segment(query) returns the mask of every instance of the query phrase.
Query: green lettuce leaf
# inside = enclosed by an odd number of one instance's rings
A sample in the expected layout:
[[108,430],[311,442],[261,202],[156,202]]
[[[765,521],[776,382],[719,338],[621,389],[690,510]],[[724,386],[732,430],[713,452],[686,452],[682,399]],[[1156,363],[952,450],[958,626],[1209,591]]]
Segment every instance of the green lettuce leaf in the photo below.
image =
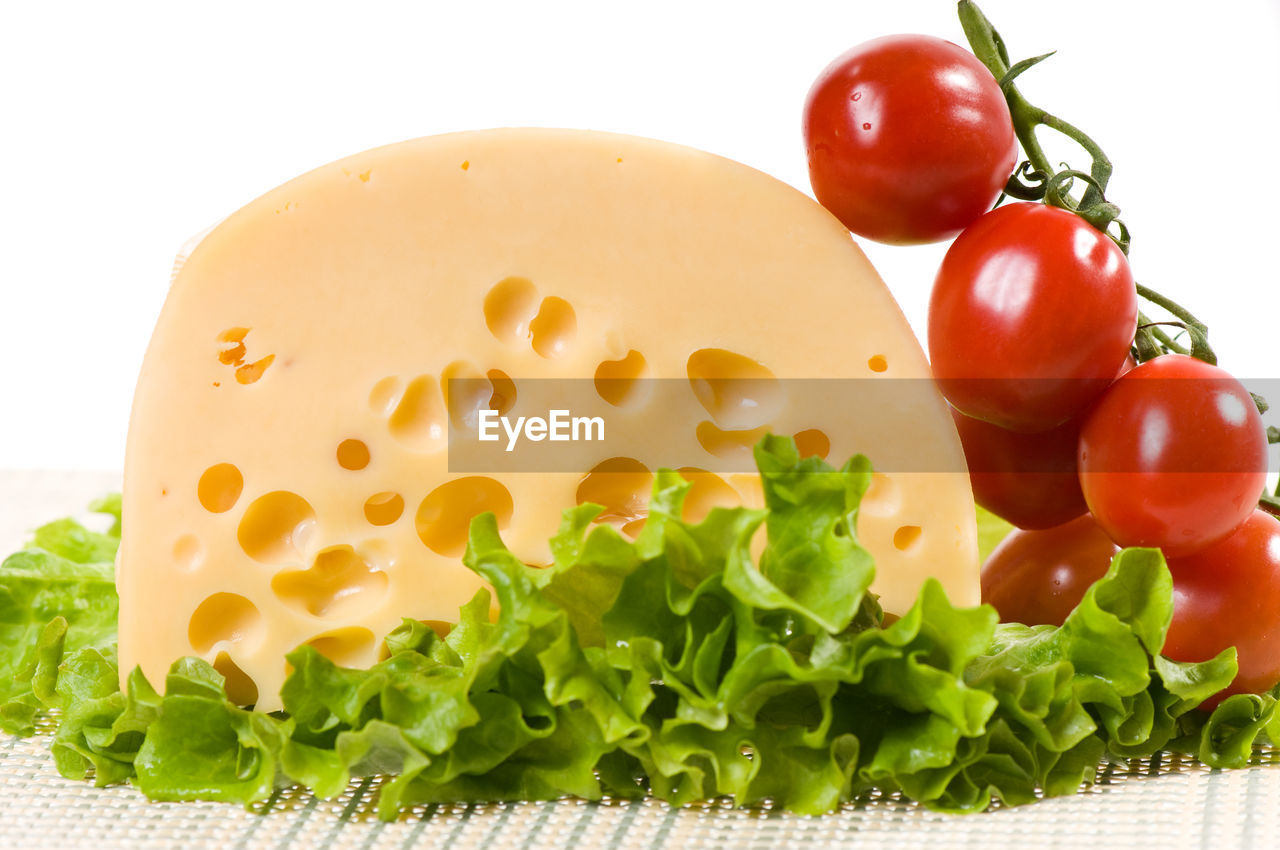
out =
[[115,593],[113,560],[119,544],[119,496],[96,501],[91,509],[112,516],[113,524],[107,532],[94,532],[73,519],[58,520],[37,529],[29,546],[0,562],[0,686],[0,729],[13,734],[31,735],[38,710],[59,704],[56,689],[60,656],[87,646],[107,650],[115,641],[118,601]]

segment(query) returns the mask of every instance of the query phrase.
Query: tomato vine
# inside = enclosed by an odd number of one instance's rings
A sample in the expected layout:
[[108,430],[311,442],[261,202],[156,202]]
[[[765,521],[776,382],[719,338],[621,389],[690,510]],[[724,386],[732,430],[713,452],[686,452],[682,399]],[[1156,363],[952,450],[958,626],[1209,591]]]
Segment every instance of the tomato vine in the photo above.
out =
[[[1128,226],[1119,218],[1120,209],[1104,195],[1114,167],[1098,143],[1079,128],[1028,101],[1014,83],[1021,74],[1052,56],[1053,51],[1012,64],[1003,39],[973,0],[958,0],[958,16],[972,52],[998,81],[1009,106],[1016,136],[1027,157],[1014,171],[1004,191],[1005,196],[1026,201],[1039,201],[1074,212],[1112,239],[1127,255],[1131,239]],[[1157,322],[1140,311],[1133,346],[1134,359],[1140,363],[1168,353],[1186,354],[1216,366],[1218,358],[1208,340],[1208,327],[1187,308],[1154,290],[1137,283],[1137,295],[1170,314],[1176,321]],[[1077,143],[1092,160],[1088,173],[1068,167],[1055,168],[1045,153],[1036,134],[1038,127],[1045,127]],[[1263,492],[1258,506],[1280,517],[1280,484],[1274,493]],[[1280,428],[1267,427],[1267,443],[1280,444]],[[1260,414],[1268,411],[1268,404],[1260,395],[1252,394]],[[1077,182],[1086,186],[1078,199],[1070,194]],[[1180,331],[1171,336],[1162,327],[1171,325]],[[1188,338],[1185,346],[1176,339],[1184,332]]]

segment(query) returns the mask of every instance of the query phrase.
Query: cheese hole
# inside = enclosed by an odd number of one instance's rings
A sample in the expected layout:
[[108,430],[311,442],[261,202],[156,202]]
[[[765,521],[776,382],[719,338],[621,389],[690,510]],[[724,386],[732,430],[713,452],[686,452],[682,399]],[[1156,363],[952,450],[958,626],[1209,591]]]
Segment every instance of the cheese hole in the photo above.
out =
[[316,617],[349,617],[375,606],[385,597],[389,582],[386,573],[376,569],[349,545],[340,545],[327,548],[318,553],[310,569],[284,571],[274,577],[271,584],[273,592],[285,603]]
[[532,347],[539,356],[550,359],[561,356],[566,352],[576,337],[576,315],[571,305],[563,299],[553,296],[549,296],[543,300],[537,315],[532,320],[529,327],[532,340]]
[[630,350],[622,359],[605,361],[599,364],[595,372],[594,383],[597,394],[608,403],[614,406],[621,406],[634,396],[637,389],[637,382],[646,369],[646,361],[642,354],[635,350]]
[[370,524],[377,526],[386,526],[395,523],[402,515],[404,508],[404,498],[397,493],[383,492],[370,497],[364,504],[364,513],[367,520]]
[[238,342],[236,343],[228,344],[219,351],[218,356],[219,361],[225,365],[238,365],[243,363],[246,353],[246,346],[242,343]]
[[196,571],[203,564],[205,555],[204,547],[195,535],[187,534],[178,538],[173,547],[173,558],[179,569],[188,573]]
[[286,491],[274,491],[256,499],[246,510],[238,528],[237,537],[242,550],[251,558],[262,563],[271,564],[295,562],[300,559],[302,550],[316,523],[314,510],[306,500],[296,494]]
[[437,636],[443,639],[447,637],[454,627],[454,623],[438,620],[421,620],[422,623],[433,630]]
[[914,546],[920,540],[922,533],[922,528],[914,525],[906,525],[898,528],[893,535],[893,543],[896,548],[901,551],[906,551]]
[[513,507],[511,495],[503,485],[494,479],[482,476],[468,476],[447,482],[432,490],[421,503],[415,518],[417,533],[424,544],[438,554],[448,557],[456,557],[463,553],[468,537],[471,520],[480,513],[493,512],[500,528],[510,523]]
[[501,415],[506,415],[515,405],[517,398],[517,390],[514,381],[504,372],[498,369],[490,369],[487,374],[492,390],[488,404],[489,408],[495,410]]
[[345,439],[338,445],[336,455],[339,465],[346,470],[357,471],[364,469],[369,463],[371,458],[369,449],[363,441],[356,439]]
[[446,399],[448,392],[448,382],[455,379],[475,379],[481,377],[481,373],[474,365],[467,361],[459,360],[450,362],[442,371],[441,376],[442,385],[445,389]]
[[749,357],[722,349],[703,349],[693,352],[687,362],[687,373],[695,398],[721,427],[734,430],[756,428],[770,423],[782,408],[783,391],[780,383],[771,370]]
[[223,331],[216,337],[221,347],[218,353],[218,361],[225,365],[241,365],[246,357],[246,348],[244,340],[250,329],[241,327],[233,327]]
[[198,500],[205,509],[212,513],[223,513],[233,508],[243,491],[243,476],[237,467],[229,463],[221,463],[210,467],[202,474],[197,487]]
[[728,476],[728,482],[735,490],[744,506],[752,508],[759,508],[765,505],[762,481],[758,474],[748,473],[736,473]]
[[253,384],[260,380],[266,370],[274,361],[276,355],[270,354],[257,361],[239,366],[236,370],[235,375],[236,381],[243,385]]
[[581,481],[576,492],[576,504],[592,503],[602,506],[602,512],[595,518],[595,522],[613,525],[629,536],[638,534],[647,518],[649,497],[653,483],[653,474],[642,462],[628,457],[614,457],[597,464]]
[[705,451],[718,458],[741,461],[749,464],[752,459],[752,448],[769,430],[765,427],[746,430],[723,430],[710,421],[702,421],[695,427],[695,436]]
[[231,658],[227,652],[219,652],[212,665],[224,678],[224,686],[228,699],[233,703],[240,706],[250,706],[256,704],[258,697],[258,690],[256,684]]
[[451,422],[455,429],[473,431],[477,428],[479,411],[488,407],[489,400],[492,394],[492,386],[486,377],[473,365],[464,361],[453,361],[441,372],[441,386]]
[[263,634],[263,625],[260,613],[256,606],[246,598],[237,594],[221,592],[209,596],[197,608],[189,621],[188,636],[191,647],[200,655],[207,654],[220,644],[238,644],[250,646],[258,642]]
[[731,507],[742,503],[736,491],[721,477],[706,470],[694,467],[682,467],[677,470],[692,486],[686,495],[682,510],[682,519],[689,523],[702,522],[714,507]]
[[882,355],[875,355],[868,359],[868,367],[872,372],[882,373],[888,370],[888,363],[886,358]]
[[624,535],[634,540],[642,530],[648,517],[642,517],[635,520],[621,524],[620,530]]
[[384,570],[394,566],[398,560],[395,551],[387,541],[374,539],[363,542],[356,550],[371,569]]
[[493,286],[485,297],[483,309],[487,327],[496,338],[506,342],[528,338],[531,322],[537,311],[537,290],[530,280],[520,277],[507,277]]
[[813,456],[823,459],[827,457],[830,451],[830,441],[828,437],[823,431],[816,429],[806,429],[795,434],[794,438],[799,454],[802,458]]
[[395,408],[400,398],[402,388],[400,379],[393,376],[382,379],[376,383],[370,392],[369,405],[372,411],[382,416],[390,415]]
[[408,448],[423,452],[437,451],[445,447],[447,414],[436,377],[422,374],[410,381],[389,419],[388,424],[391,434]]
[[376,651],[374,635],[370,630],[360,627],[344,627],[315,637],[305,642],[336,665],[349,668],[362,668],[370,666],[376,662]]
[[884,473],[873,472],[870,484],[859,506],[860,515],[879,517],[885,518],[895,516],[902,508],[902,494],[896,481]]

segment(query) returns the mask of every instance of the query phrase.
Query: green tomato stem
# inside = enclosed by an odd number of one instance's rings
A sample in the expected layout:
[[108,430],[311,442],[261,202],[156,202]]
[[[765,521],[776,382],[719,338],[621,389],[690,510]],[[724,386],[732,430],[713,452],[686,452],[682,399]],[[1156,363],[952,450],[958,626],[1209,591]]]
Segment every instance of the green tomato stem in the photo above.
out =
[[1179,351],[1175,353],[1187,353],[1212,365],[1217,365],[1217,357],[1208,342],[1208,327],[1184,307],[1171,299],[1140,284],[1135,284],[1138,295],[1148,301],[1164,309],[1184,322],[1191,339],[1191,347],[1189,352]]
[[1154,322],[1139,312],[1138,332],[1148,331],[1158,340],[1163,349],[1158,346],[1152,356],[1158,356],[1167,350],[1175,353],[1188,354],[1188,350],[1177,342],[1159,327],[1163,325],[1174,326],[1186,330],[1185,324],[1181,322]]
[[1159,306],[1189,325],[1197,325],[1204,329],[1203,324],[1188,310],[1172,300],[1140,284],[1136,284],[1137,293],[1145,299]]
[[1001,83],[1012,117],[1016,136],[1033,167],[1045,175],[1053,175],[1055,170],[1036,137],[1036,127],[1043,125],[1071,139],[1080,145],[1092,159],[1090,173],[1095,182],[1088,185],[1079,205],[1084,210],[1101,202],[1112,172],[1112,164],[1098,144],[1083,131],[1066,121],[1030,103],[1017,88],[1013,81],[1018,74],[1052,54],[1047,54],[1017,66],[1017,73],[1011,74],[1008,54],[1002,39],[989,20],[972,0],[959,0],[958,13],[962,27],[975,55]]
[[1093,139],[1071,124],[1045,111],[1027,104],[1024,110],[1023,121],[1033,122],[1028,134],[1034,135],[1034,124],[1044,125],[1074,140],[1090,155],[1093,163],[1089,171],[1095,182],[1087,184],[1086,190],[1079,203],[1080,209],[1088,209],[1101,203],[1113,169],[1111,162]]
[[[1164,333],[1147,317],[1140,311],[1138,317],[1138,328],[1134,339],[1135,358],[1138,364],[1159,356],[1165,351],[1157,341]],[[1163,343],[1166,347],[1173,341],[1169,339],[1169,343]]]

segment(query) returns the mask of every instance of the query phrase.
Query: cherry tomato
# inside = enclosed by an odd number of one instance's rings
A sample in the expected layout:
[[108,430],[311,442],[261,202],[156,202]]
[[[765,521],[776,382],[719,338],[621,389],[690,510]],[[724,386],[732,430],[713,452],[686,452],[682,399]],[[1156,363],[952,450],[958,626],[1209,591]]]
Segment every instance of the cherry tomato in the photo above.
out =
[[1080,425],[1076,419],[1049,431],[1035,434],[1022,434],[964,416],[953,408],[952,412],[965,454],[975,498],[978,504],[1021,529],[1048,529],[1062,524],[1085,513],[1087,509],[1077,476],[1077,453]]
[[1061,625],[1092,584],[1105,575],[1118,548],[1097,525],[1091,516],[1087,514],[1052,529],[1011,532],[988,557],[981,574],[981,601],[996,607],[1003,622],[1019,622],[1029,625]]
[[1266,483],[1267,445],[1263,422],[1248,391],[1224,370],[1185,355],[1165,355],[1143,363],[1116,381],[1087,416],[1080,435],[1079,462],[1081,485],[1088,506],[1104,530],[1121,546],[1159,546],[1167,557],[1182,557],[1225,539],[1251,514]]
[[1280,683],[1280,521],[1260,510],[1254,510],[1237,531],[1218,544],[1190,556],[1168,559],[1174,583],[1174,613],[1162,654],[1179,661],[1205,661],[1231,645],[1237,647],[1239,671],[1229,687],[1201,707],[1210,709],[1231,693],[1261,693]]
[[934,286],[929,309],[928,336],[932,367],[943,393],[961,412],[1011,430],[1027,432],[1045,431],[1079,415],[1119,372],[1134,337],[1138,307],[1134,281],[1127,259],[1113,241],[1073,213],[1041,204],[1018,203],[990,211],[958,237],[945,255]]
[[970,52],[942,39],[920,35],[895,35],[868,41],[841,55],[822,72],[809,91],[804,112],[804,132],[811,182],[817,199],[855,234],[890,244],[916,244],[943,240],[956,234],[992,207],[1017,163],[1017,144],[1006,100],[993,76]]

